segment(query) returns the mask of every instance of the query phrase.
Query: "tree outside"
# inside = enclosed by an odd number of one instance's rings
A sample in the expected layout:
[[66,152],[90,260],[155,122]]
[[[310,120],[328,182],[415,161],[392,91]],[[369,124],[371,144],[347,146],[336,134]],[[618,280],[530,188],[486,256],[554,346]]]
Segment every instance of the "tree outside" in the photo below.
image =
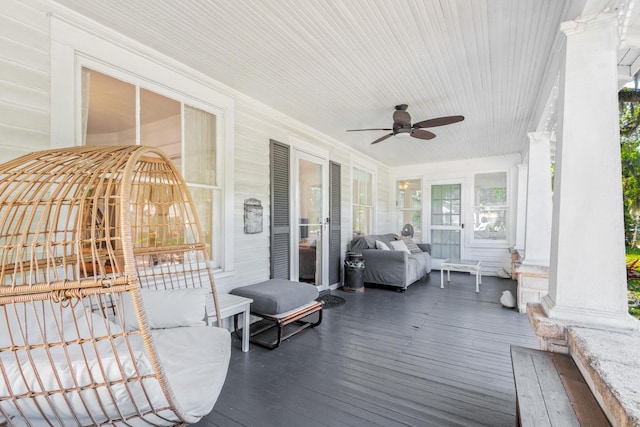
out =
[[635,89],[625,88],[619,94],[620,142],[622,169],[622,180],[624,209],[625,241],[627,246],[626,255],[629,301],[629,312],[633,315],[640,318],[640,250],[638,242],[640,238],[639,228],[640,200],[640,92],[637,88],[637,80]]

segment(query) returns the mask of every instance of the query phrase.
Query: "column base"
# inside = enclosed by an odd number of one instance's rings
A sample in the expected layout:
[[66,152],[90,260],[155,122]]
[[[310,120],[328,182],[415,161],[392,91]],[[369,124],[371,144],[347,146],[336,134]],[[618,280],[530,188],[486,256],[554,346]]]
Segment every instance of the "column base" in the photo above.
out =
[[542,304],[528,304],[527,314],[532,327],[539,340],[540,350],[549,351],[571,355],[600,405],[613,425],[640,425],[640,397],[637,392],[637,384],[640,379],[640,364],[636,356],[640,340],[640,322],[631,317],[631,321],[622,322],[627,328],[610,328],[600,324],[596,326],[592,323],[585,323],[548,317]]
[[556,304],[547,296],[542,298],[541,304],[545,314],[549,318],[563,321],[573,325],[580,325],[592,327],[596,329],[603,329],[640,330],[640,322],[627,313],[615,313],[602,311],[598,311],[591,309],[583,309],[575,307],[560,306]]
[[517,302],[519,313],[526,313],[527,304],[532,303],[540,303],[543,297],[548,294],[549,276],[547,266],[526,264],[526,260],[515,269],[518,283],[517,290]]

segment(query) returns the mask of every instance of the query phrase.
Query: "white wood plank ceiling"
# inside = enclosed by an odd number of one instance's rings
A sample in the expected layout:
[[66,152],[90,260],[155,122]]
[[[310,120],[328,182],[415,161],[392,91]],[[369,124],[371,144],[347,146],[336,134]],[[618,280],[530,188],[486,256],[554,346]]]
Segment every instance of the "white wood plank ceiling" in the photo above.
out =
[[[555,75],[546,71],[558,48],[559,24],[581,10],[584,1],[530,0],[186,0],[57,0],[61,4],[177,60],[391,166],[524,152],[527,145],[527,132],[535,131],[542,105],[547,101]],[[413,122],[441,116],[461,114],[467,118],[463,122],[431,129],[438,137],[429,141],[410,138],[390,138],[378,145],[369,144],[386,132],[346,132],[347,128],[391,128],[394,105],[408,103]]]

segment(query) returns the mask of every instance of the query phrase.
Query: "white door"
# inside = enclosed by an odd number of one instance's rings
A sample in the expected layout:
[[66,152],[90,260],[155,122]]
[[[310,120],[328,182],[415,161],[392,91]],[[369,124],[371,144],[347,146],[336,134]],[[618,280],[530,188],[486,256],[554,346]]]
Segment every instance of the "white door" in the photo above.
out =
[[462,185],[459,181],[454,183],[432,184],[430,188],[430,217],[429,221],[432,252],[432,256],[434,263],[434,268],[438,268],[441,261],[447,259],[459,259],[463,258],[463,233],[464,225],[462,221],[463,216],[462,209]]
[[294,184],[294,219],[295,229],[292,233],[294,245],[292,249],[292,280],[310,283],[318,286],[319,290],[328,289],[328,234],[327,230],[328,206],[328,160],[300,151],[295,151]]

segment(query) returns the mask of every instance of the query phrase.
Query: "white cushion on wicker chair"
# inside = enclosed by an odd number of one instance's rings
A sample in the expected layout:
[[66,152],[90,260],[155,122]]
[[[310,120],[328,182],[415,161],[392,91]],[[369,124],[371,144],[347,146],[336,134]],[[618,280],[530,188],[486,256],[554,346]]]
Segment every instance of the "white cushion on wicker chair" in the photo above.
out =
[[231,354],[231,337],[229,331],[222,328],[207,326],[195,326],[193,327],[152,330],[152,335],[160,358],[174,393],[185,411],[194,416],[203,416],[211,412],[224,384]]
[[[107,417],[118,418],[119,414],[136,413],[135,407],[145,412],[154,407],[166,407],[167,403],[158,381],[153,378],[130,382],[125,385],[121,381],[134,377],[137,371],[143,375],[154,375],[140,335],[130,335],[128,346],[123,337],[115,338],[115,355],[109,340],[66,346],[66,353],[61,346],[29,350],[29,357],[35,361],[36,373],[25,351],[0,353],[0,360],[11,385],[13,394],[21,394],[30,391],[45,391],[58,390],[61,382],[64,388],[85,387],[85,391],[51,395],[47,397],[55,404],[57,416],[62,419],[62,425],[77,424],[67,406],[71,405],[81,424],[88,425],[104,421]],[[208,414],[212,409],[224,383],[230,358],[231,339],[228,330],[205,326],[152,330],[153,341],[173,392],[185,411],[191,416],[199,417]],[[83,308],[62,311],[62,315],[45,303],[42,314],[48,318],[46,331],[38,331],[37,321],[31,311],[22,312],[18,318],[29,326],[29,345],[36,344],[43,332],[50,339],[58,339],[59,331],[51,320],[54,315],[58,325],[73,325],[75,315],[79,333],[72,327],[64,328],[65,340],[91,337],[91,330],[97,335],[106,333],[108,327],[111,334],[122,332],[120,327],[93,313],[87,317]],[[42,396],[21,400],[20,409],[32,420],[43,419],[36,403],[46,398]],[[0,318],[8,319],[15,333],[18,322],[14,311],[0,308]],[[9,415],[18,415],[18,410],[10,400],[0,404]],[[111,386],[111,397],[107,388],[101,386],[95,390],[90,385],[105,382],[117,382]],[[7,327],[0,326],[0,341],[8,344]],[[47,403],[40,407],[50,419],[56,417]],[[14,334],[13,345],[23,345],[24,341],[19,334]],[[0,395],[8,394],[5,383],[0,382]],[[172,425],[157,418],[158,425]]]
[[[151,329],[169,328],[191,326],[201,326],[206,324],[205,317],[206,296],[211,293],[210,289],[202,288],[182,288],[165,290],[145,289],[140,290],[148,325]],[[130,331],[139,329],[132,300],[130,294],[126,293],[122,297],[122,303],[123,311],[122,316],[116,316],[116,321],[120,324],[124,323],[124,329]]]

